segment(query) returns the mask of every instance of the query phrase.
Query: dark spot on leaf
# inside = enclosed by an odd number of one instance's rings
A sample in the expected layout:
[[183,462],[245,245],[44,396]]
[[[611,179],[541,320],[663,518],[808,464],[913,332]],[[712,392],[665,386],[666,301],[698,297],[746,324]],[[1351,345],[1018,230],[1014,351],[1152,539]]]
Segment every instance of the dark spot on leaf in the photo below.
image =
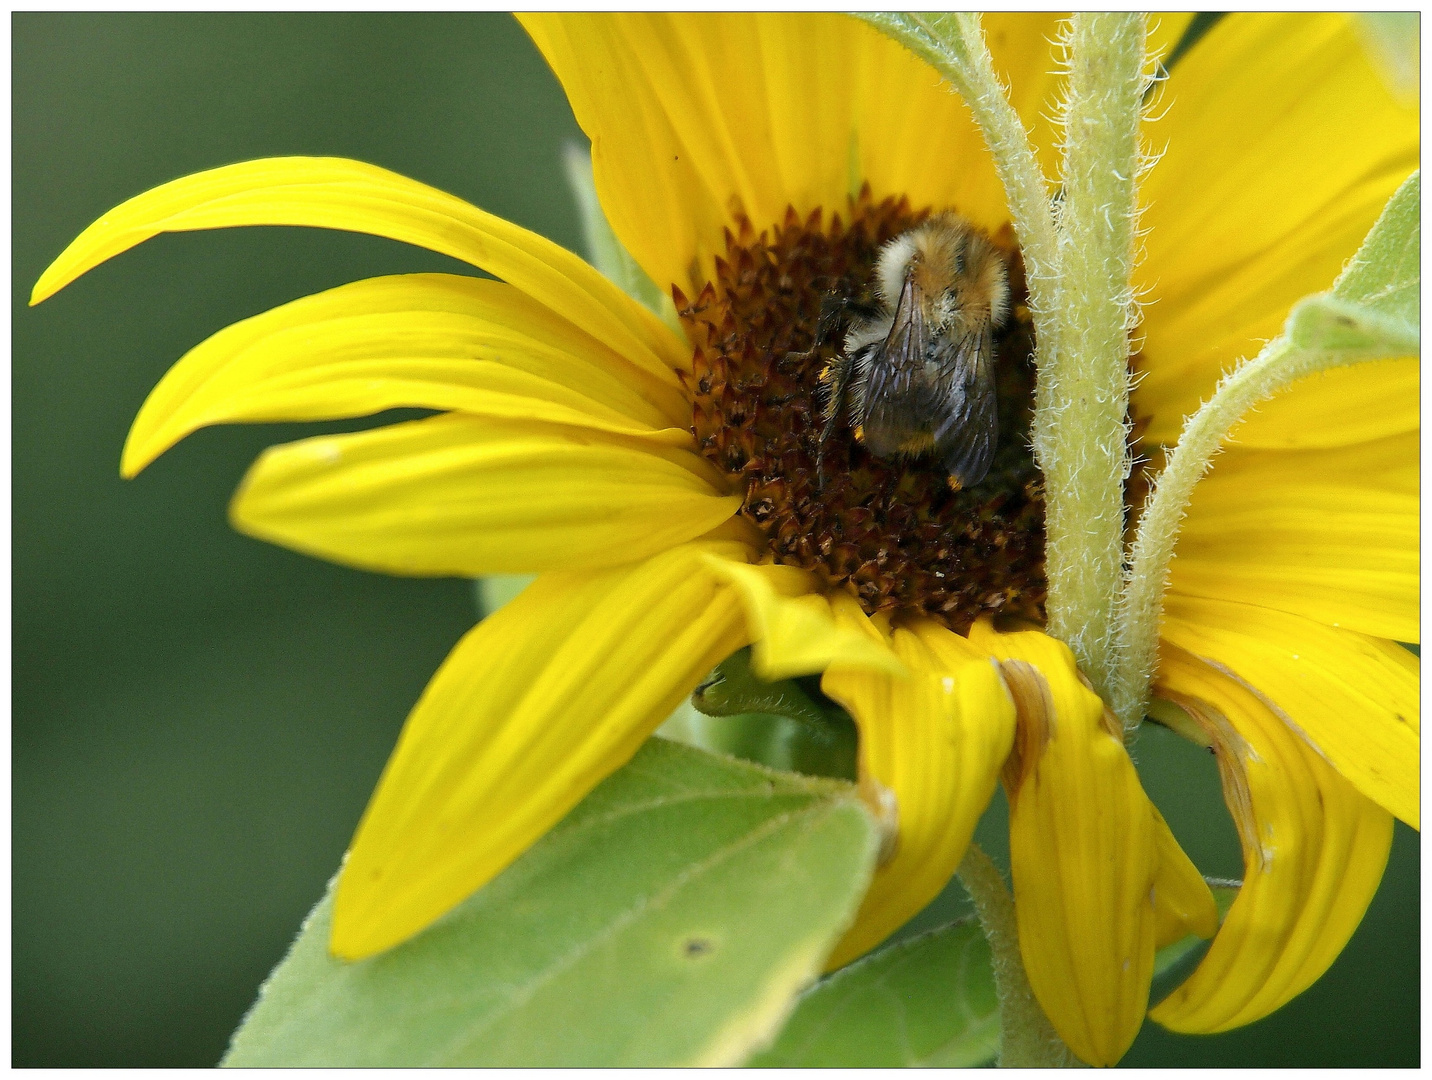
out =
[[711,954],[715,949],[715,942],[708,938],[699,936],[693,936],[686,939],[682,944],[682,955],[689,959],[695,959]]

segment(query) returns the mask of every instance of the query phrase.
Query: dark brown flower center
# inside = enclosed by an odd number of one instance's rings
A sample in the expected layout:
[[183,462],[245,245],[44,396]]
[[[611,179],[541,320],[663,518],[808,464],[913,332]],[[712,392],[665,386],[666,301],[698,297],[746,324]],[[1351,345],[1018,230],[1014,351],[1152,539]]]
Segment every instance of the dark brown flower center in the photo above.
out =
[[846,589],[871,613],[882,610],[934,616],[961,633],[982,613],[1006,613],[1042,622],[1045,593],[1043,483],[1028,445],[1034,386],[1033,337],[1019,252],[1008,234],[992,238],[1009,262],[1011,315],[995,335],[999,439],[992,468],[982,483],[954,492],[937,460],[884,460],[870,455],[843,418],[824,450],[824,481],[817,477],[816,458],[822,420],[821,372],[843,345],[839,339],[811,354],[822,299],[830,293],[868,297],[880,246],[928,218],[930,210],[913,211],[904,199],[873,202],[867,190],[848,206],[848,220],[818,211],[803,220],[789,210],[783,223],[757,234],[749,221],[741,220],[739,235],[727,234],[725,257],[716,259],[716,280],[707,284],[693,303],[676,291],[676,304],[695,348],[692,374],[686,379],[693,406],[693,430],[703,455],[746,484],[742,514],[762,529],[776,561],[812,570],[832,589]]

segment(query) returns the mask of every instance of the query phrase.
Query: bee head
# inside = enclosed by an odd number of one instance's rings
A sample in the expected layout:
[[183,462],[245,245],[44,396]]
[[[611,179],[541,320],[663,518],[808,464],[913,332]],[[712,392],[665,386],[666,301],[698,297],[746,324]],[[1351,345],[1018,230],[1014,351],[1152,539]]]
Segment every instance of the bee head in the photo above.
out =
[[913,279],[919,291],[927,324],[937,330],[953,330],[962,322],[969,329],[989,323],[1000,327],[1008,314],[1009,300],[1008,274],[1004,258],[984,234],[957,215],[946,212],[890,240],[880,252],[875,283],[887,309],[894,307],[907,280]]

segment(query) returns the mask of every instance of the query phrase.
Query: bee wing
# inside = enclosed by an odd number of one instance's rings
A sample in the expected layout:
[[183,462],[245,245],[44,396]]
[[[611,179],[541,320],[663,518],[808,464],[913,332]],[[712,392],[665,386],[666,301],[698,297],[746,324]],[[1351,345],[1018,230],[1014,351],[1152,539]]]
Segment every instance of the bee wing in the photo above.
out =
[[941,411],[943,418],[935,432],[935,451],[953,480],[963,489],[972,486],[985,479],[993,459],[998,435],[997,401],[994,376],[992,329],[987,325],[960,339],[942,361],[946,372],[947,398]]
[[928,395],[928,388],[919,376],[923,371],[927,337],[919,288],[912,279],[907,279],[901,292],[886,339],[861,356],[863,395],[857,404],[867,446],[876,456],[889,456],[900,452],[908,439],[928,429],[928,418],[935,403],[923,401]]

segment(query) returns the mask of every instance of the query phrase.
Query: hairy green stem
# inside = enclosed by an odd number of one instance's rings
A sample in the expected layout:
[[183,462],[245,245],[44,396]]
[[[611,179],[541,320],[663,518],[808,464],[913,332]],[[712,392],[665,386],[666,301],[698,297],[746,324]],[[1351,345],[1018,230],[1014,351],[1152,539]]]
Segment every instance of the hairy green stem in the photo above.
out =
[[1130,554],[1128,577],[1119,611],[1118,642],[1120,664],[1109,700],[1129,737],[1143,718],[1156,665],[1159,627],[1169,570],[1180,526],[1194,489],[1230,431],[1252,407],[1297,380],[1332,367],[1420,354],[1420,173],[1413,173],[1396,191],[1357,252],[1328,292],[1303,298],[1291,311],[1283,333],[1220,383],[1211,399],[1187,420],[1183,433],[1147,501]]
[[1020,954],[1014,901],[998,869],[978,845],[971,842],[957,872],[961,883],[972,898],[984,934],[990,946],[1001,1021],[1001,1046],[998,1064],[1002,1067],[1057,1067],[1079,1065],[1078,1061],[1053,1028],[1030,988]]
[[1063,113],[1063,206],[1060,218],[1058,310],[1064,336],[1055,362],[1040,368],[1032,435],[1035,453],[1045,477],[1049,632],[1069,644],[1084,673],[1107,700],[1117,665],[1116,613],[1123,578],[1124,484],[1130,469],[1127,436],[1129,334],[1137,314],[1130,283],[1135,255],[1136,179],[1141,166],[1139,131],[1146,88],[1146,23],[1142,13],[1075,14],[1069,36],[1068,100]]
[[864,17],[935,66],[962,96],[982,131],[1002,183],[1023,256],[1037,344],[1034,450],[1045,479],[1049,631],[1070,645],[1082,669],[1102,695],[1108,695],[1117,665],[1116,615],[1122,572],[1124,513],[1123,487],[1130,465],[1127,449],[1128,335],[1136,313],[1130,283],[1135,253],[1136,179],[1143,162],[1138,145],[1143,102],[1148,86],[1145,17],[1134,13],[1075,14],[1069,34],[1068,102],[1064,109],[1063,202],[1057,221],[1033,145],[996,72],[976,14],[882,13]]
[[1157,658],[1158,633],[1171,562],[1179,531],[1195,486],[1208,470],[1228,433],[1254,406],[1306,375],[1356,361],[1384,359],[1389,353],[1373,351],[1359,358],[1344,351],[1310,351],[1299,348],[1283,335],[1269,343],[1253,361],[1244,364],[1223,379],[1212,397],[1191,416],[1145,504],[1130,556],[1130,567],[1120,612],[1119,633],[1122,661],[1109,701],[1128,735],[1138,726],[1144,715]]

